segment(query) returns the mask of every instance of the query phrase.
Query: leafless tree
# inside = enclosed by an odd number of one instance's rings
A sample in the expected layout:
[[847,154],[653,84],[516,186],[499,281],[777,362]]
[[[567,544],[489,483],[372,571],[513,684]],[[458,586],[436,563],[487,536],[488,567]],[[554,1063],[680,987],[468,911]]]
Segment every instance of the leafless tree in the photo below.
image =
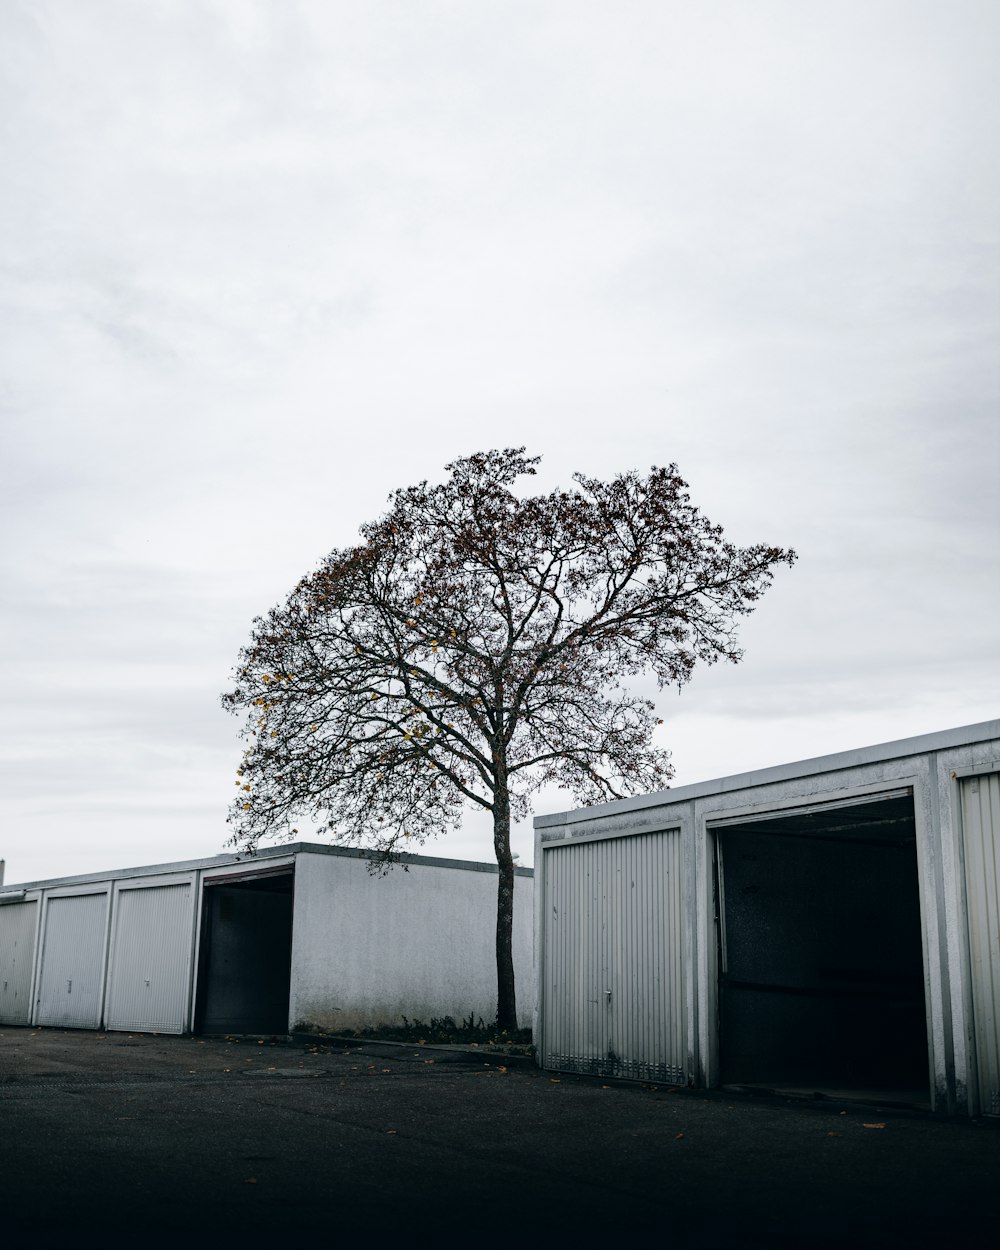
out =
[[491,811],[499,876],[497,919],[498,1028],[517,1027],[512,940],[514,868],[510,846],[511,821],[528,812],[530,795],[543,783],[556,783],[584,804],[663,787],[672,775],[667,752],[651,744],[657,720],[654,703],[629,693],[622,681],[651,671],[662,686],[684,684],[698,661],[740,660],[734,622],[752,611],[779,565],[794,562],[794,552],[766,545],[736,548],[692,504],[676,466],[620,475],[607,482],[577,474],[571,489],[522,498],[511,489],[517,478],[535,473],[538,459],[519,448],[485,452],[452,462],[446,482],[397,490],[384,517],[361,528],[361,545],[333,552],[295,588],[286,603],[257,619],[236,671],[235,689],[222,697],[227,709],[247,716],[238,795],[230,815],[236,843],[252,846],[264,837],[294,836],[296,820],[317,821],[340,842],[372,844],[387,855],[458,825],[466,802]]

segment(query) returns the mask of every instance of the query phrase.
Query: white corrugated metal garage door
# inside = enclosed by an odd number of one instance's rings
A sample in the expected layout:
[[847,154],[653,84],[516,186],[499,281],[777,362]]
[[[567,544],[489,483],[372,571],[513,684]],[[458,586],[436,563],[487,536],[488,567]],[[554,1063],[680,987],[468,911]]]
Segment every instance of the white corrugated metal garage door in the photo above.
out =
[[0,906],[0,1023],[14,1025],[26,1025],[30,1022],[31,1006],[30,998],[32,967],[37,916],[37,901],[32,900]]
[[193,938],[191,907],[192,890],[189,882],[151,887],[121,888],[116,898],[114,928],[111,948],[106,1027],[111,1030],[182,1033],[187,1029],[191,958]]
[[687,1081],[681,842],[679,830],[545,848],[541,1031],[544,1066],[560,1070],[679,1084]]
[[42,963],[39,992],[38,1024],[68,1027],[97,1028],[100,1021],[108,893],[103,892],[92,894],[50,898],[46,906],[42,944]]
[[980,1107],[984,1114],[1000,1115],[1000,844],[1000,773],[965,778],[961,782],[963,830],[968,908],[968,918]]

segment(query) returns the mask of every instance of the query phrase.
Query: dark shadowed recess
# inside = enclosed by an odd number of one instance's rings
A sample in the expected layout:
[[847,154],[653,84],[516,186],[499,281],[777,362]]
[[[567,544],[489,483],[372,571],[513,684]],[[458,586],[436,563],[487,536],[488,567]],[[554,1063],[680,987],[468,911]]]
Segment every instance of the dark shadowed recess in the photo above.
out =
[[194,1031],[209,1034],[288,1034],[293,895],[293,873],[285,867],[277,873],[258,873],[243,880],[227,878],[206,881],[199,960],[199,985]]
[[901,796],[729,826],[717,833],[720,936],[721,1081],[847,1095],[875,1092],[921,1106],[929,1102],[926,1015],[913,797]]

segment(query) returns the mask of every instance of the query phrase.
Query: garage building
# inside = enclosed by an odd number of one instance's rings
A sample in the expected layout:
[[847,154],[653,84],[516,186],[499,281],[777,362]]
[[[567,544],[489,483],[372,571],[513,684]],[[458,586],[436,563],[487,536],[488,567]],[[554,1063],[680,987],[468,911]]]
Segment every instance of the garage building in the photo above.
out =
[[[310,843],[298,843],[241,854],[0,887],[0,1024],[96,1028],[134,1032],[287,1034],[296,1029],[333,1031],[448,1016],[492,1021],[496,1015],[495,927],[497,866],[405,854],[389,872],[379,876],[372,852]],[[518,868],[515,881],[514,958],[523,1021],[530,1024],[534,992],[532,950],[532,870]]]
[[551,1069],[700,1087],[738,1086],[901,1103],[947,1114],[1000,1115],[1000,721],[992,721],[536,819],[536,942],[540,979],[534,1034],[541,1065]]

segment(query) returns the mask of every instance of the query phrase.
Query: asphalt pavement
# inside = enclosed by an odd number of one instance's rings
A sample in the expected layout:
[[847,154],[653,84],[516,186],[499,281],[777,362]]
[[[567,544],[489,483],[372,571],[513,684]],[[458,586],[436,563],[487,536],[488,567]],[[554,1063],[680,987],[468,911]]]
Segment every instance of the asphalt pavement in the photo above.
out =
[[216,1245],[234,1237],[304,1246],[346,1237],[472,1247],[532,1245],[542,1238],[655,1238],[669,1247],[828,1246],[931,1247],[974,1236],[995,1244],[1000,1196],[1000,1125],[949,1121],[885,1108],[751,1098],[561,1076],[481,1051],[361,1042],[224,1040],[5,1027],[0,1030],[0,1225],[6,1237],[72,1236],[73,1245]]

